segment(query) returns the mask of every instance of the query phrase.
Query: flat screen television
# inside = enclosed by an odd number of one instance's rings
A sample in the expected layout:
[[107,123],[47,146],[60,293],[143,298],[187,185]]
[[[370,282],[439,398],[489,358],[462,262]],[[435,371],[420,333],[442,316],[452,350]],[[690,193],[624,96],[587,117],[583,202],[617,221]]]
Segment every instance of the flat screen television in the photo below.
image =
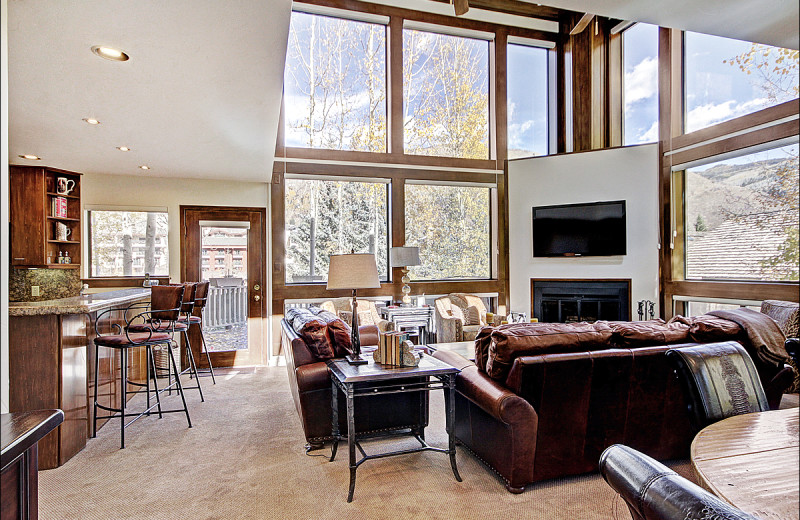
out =
[[533,207],[532,213],[533,233],[533,257],[611,256],[626,254],[626,209],[625,200],[589,203]]

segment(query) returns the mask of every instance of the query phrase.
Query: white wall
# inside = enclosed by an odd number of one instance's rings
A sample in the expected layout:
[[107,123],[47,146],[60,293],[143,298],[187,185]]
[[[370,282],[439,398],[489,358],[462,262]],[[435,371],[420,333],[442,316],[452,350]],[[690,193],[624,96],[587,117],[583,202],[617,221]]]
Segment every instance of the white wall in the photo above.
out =
[[[657,144],[646,145],[511,161],[509,165],[509,224],[510,310],[530,313],[530,278],[600,279],[631,278],[632,316],[636,318],[636,302],[645,299],[658,303],[658,167]],[[567,258],[532,258],[532,206],[593,202],[625,199],[627,215],[627,254],[622,256]]]
[[81,197],[84,208],[93,205],[148,208],[149,207],[167,207],[169,215],[169,260],[171,281],[180,281],[180,219],[179,206],[185,205],[259,207],[268,208],[269,192],[269,183],[261,183],[151,177],[144,173],[140,175],[131,176],[87,174],[83,176],[81,186]]
[[8,166],[9,162],[8,151],[8,72],[7,21],[7,0],[1,0],[0,5],[0,84],[0,111],[2,115],[0,119],[0,223],[2,227],[0,234],[0,413],[7,413],[9,409],[8,395],[9,391],[9,374],[8,370],[9,356],[8,333],[8,276],[9,256],[7,235],[8,231]]

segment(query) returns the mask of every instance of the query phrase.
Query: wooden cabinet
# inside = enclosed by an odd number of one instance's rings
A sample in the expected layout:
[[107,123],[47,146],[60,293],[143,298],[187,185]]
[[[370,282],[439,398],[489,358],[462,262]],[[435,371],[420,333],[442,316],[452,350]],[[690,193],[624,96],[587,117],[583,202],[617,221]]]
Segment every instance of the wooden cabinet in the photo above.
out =
[[[78,269],[81,263],[81,213],[80,188],[81,174],[57,169],[25,166],[11,166],[9,187],[10,213],[11,265],[15,267],[38,267]],[[69,256],[70,263],[59,263],[59,252]],[[57,204],[66,210],[59,213],[56,208]]]

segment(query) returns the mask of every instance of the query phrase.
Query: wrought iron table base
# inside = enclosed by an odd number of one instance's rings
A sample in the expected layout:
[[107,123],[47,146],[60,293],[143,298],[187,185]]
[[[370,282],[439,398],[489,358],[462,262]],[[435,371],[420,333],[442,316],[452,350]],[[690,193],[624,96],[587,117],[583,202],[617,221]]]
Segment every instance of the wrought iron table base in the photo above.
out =
[[[359,387],[356,391],[354,383],[341,382],[336,377],[332,377],[332,442],[330,462],[334,461],[337,453],[339,440],[348,439],[350,480],[347,502],[352,502],[354,494],[357,468],[363,463],[370,460],[425,451],[434,451],[448,454],[452,470],[456,480],[463,482],[457,468],[454,426],[455,374],[444,374],[425,377],[420,383]],[[368,455],[358,441],[355,430],[354,411],[355,397],[365,397],[390,393],[427,392],[440,389],[447,390],[449,398],[445,400],[446,414],[446,429],[448,436],[448,449],[428,445],[424,438],[424,431],[416,432],[412,430],[411,434],[420,443],[420,447]],[[347,436],[341,436],[339,429],[338,394],[340,390],[345,394],[347,401]],[[361,458],[356,461],[356,448],[361,454]],[[438,381],[430,381],[427,377],[436,377]]]

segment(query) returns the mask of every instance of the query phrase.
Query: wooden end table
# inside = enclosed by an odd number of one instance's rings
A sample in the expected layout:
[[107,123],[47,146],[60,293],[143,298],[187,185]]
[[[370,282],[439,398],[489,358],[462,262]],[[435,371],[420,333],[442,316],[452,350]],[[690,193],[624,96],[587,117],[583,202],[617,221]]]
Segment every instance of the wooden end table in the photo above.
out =
[[[448,454],[454,476],[458,482],[462,481],[457,469],[454,430],[455,378],[459,370],[450,365],[428,355],[423,355],[418,367],[399,367],[377,364],[370,358],[368,365],[351,365],[344,359],[334,359],[327,362],[332,376],[332,429],[333,441],[330,462],[334,461],[337,452],[339,439],[344,439],[339,430],[338,405],[339,390],[347,397],[347,437],[349,456],[350,482],[347,503],[352,501],[354,493],[357,467],[368,460],[423,451],[435,451]],[[368,398],[376,395],[415,392],[428,392],[440,389],[450,392],[445,400],[446,426],[448,437],[448,449],[428,445],[424,438],[424,433],[411,433],[421,445],[417,448],[391,451],[368,456],[358,441],[355,430],[354,413],[356,397]],[[356,447],[361,452],[361,458],[356,461]],[[419,378],[414,382],[408,382],[408,378]]]

